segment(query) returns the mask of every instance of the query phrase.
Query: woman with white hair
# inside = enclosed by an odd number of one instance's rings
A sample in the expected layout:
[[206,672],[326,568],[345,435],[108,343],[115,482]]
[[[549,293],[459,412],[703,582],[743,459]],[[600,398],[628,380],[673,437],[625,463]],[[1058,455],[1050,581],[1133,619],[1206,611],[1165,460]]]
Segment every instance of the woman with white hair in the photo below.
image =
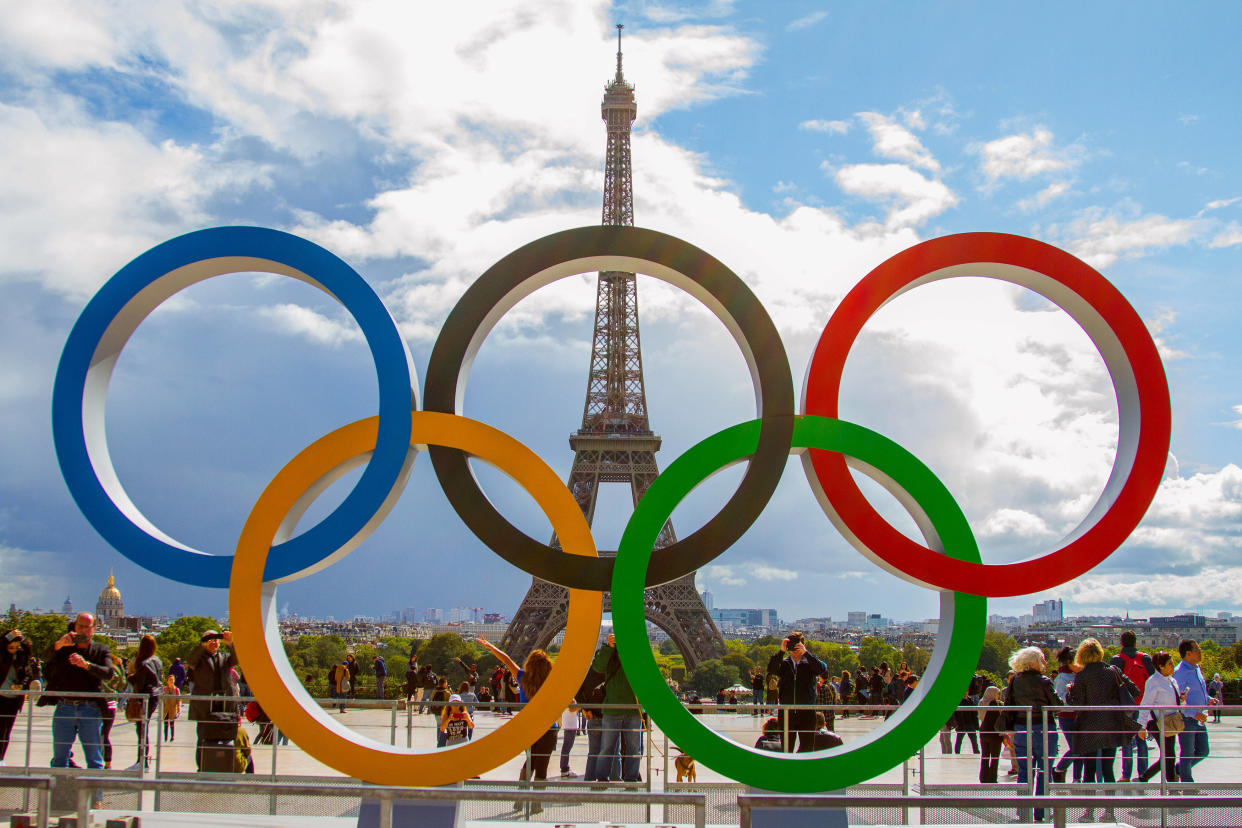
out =
[[[1004,692],[1004,704],[1010,708],[1031,708],[1029,720],[1025,710],[1020,709],[1008,711],[1008,719],[1012,726],[1014,747],[1018,766],[1018,783],[1027,784],[1030,765],[1034,766],[1037,797],[1045,792],[1044,756],[1057,756],[1058,743],[1055,725],[1048,727],[1044,708],[1057,708],[1061,703],[1055,692],[1051,679],[1044,675],[1047,659],[1039,647],[1026,647],[1013,653],[1008,661],[1015,674]],[[1034,815],[1036,822],[1043,819],[1043,809],[1036,809]],[[1019,812],[1019,817],[1028,818],[1027,814]]]

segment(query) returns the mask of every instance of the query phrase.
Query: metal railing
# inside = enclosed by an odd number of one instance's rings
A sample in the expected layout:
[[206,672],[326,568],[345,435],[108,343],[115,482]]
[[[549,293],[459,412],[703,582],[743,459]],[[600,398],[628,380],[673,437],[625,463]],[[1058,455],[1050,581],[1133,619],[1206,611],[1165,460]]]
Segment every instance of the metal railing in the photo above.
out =
[[594,803],[642,805],[691,806],[694,810],[695,828],[706,828],[706,798],[703,794],[611,791],[565,791],[481,790],[458,787],[446,788],[408,788],[369,786],[359,784],[310,787],[298,784],[265,782],[240,782],[152,779],[123,779],[87,776],[79,778],[77,809],[80,825],[90,825],[91,801],[97,791],[107,790],[136,792],[153,791],[172,791],[221,794],[240,791],[271,795],[354,797],[379,801],[379,828],[393,828],[393,804],[398,801],[455,802],[466,800],[520,802],[573,805]]
[[[1099,808],[1102,802],[1098,797],[1068,796],[971,797],[961,796],[936,797],[930,801],[921,797],[888,797],[833,795],[804,795],[750,794],[737,797],[741,813],[740,828],[752,828],[752,810],[759,808],[788,809],[817,809],[832,810],[890,808],[896,803],[904,807],[928,807],[961,809],[996,808],[1032,811],[1038,809],[1051,811],[1055,828],[1066,828],[1069,808]],[[1242,796],[1226,797],[1174,797],[1162,795],[1158,797],[1115,797],[1108,800],[1107,807],[1120,809],[1155,807],[1164,810],[1178,808],[1209,808],[1242,809]]]
[[[48,776],[24,776],[0,775],[0,788],[23,788],[27,793],[32,789],[37,792],[36,825],[40,828],[48,828],[50,818],[51,802],[51,792],[55,784],[55,778]],[[28,801],[23,806],[23,810],[28,809],[29,805]]]

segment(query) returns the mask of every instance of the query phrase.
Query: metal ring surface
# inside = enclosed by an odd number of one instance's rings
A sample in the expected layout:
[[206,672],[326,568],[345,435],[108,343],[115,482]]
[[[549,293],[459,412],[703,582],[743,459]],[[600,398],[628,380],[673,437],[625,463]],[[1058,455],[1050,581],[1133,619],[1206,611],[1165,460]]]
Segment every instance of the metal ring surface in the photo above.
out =
[[[787,459],[794,409],[792,379],[784,346],[769,315],[743,281],[712,256],[685,241],[649,229],[605,226],[579,228],[546,236],[505,256],[475,281],[450,313],[434,346],[427,369],[424,398],[425,410],[460,414],[469,366],[488,332],[508,309],[537,288],[567,276],[594,270],[644,273],[682,288],[704,303],[724,324],[741,348],[755,383],[757,413],[763,423],[758,447],[740,484],[723,509],[696,532],[657,552],[647,573],[648,586],[668,582],[707,564],[740,537],[759,515],[779,483]],[[572,558],[518,530],[494,508],[480,489],[463,453],[434,445],[429,452],[440,484],[458,514],[476,536],[500,556],[538,578],[569,587],[606,591],[611,584],[613,558]]]
[[[636,509],[622,536],[612,587],[612,611],[617,643],[627,678],[653,718],[681,749],[721,773],[762,789],[789,792],[812,792],[847,787],[885,772],[919,751],[956,709],[976,666],[986,624],[986,599],[968,593],[941,591],[941,623],[930,663],[913,695],[876,729],[843,747],[809,753],[773,754],[731,740],[702,724],[670,690],[654,660],[644,613],[643,571],[661,526],[679,502],[703,480],[729,464],[740,461],[755,450],[761,424],[753,420],[718,432],[685,452],[658,477]],[[892,441],[853,423],[806,415],[797,419],[791,445],[848,453],[890,491],[899,491],[919,524],[934,527],[926,538],[949,559],[979,560],[978,547],[961,509],[938,479],[918,459]]]
[[[296,518],[326,485],[375,449],[377,418],[364,419],[338,429],[307,447],[278,473],[259,498],[242,531],[232,562],[229,608],[237,654],[253,692],[274,722],[303,750],[333,768],[364,781],[384,785],[447,785],[478,775],[519,754],[546,732],[571,702],[587,672],[600,628],[603,594],[598,592],[570,589],[566,633],[554,667],[537,694],[509,721],[492,733],[445,752],[419,753],[362,736],[332,717],[302,686],[280,643],[275,582],[264,581],[265,560],[274,537],[291,530]],[[596,553],[590,530],[579,507],[555,473],[528,448],[498,430],[466,418],[437,413],[414,412],[411,443],[446,445],[477,456],[504,471],[532,495],[561,538],[566,555],[593,557]]]
[[805,413],[837,417],[840,386],[845,361],[864,324],[882,305],[916,286],[955,276],[985,277],[1011,282],[1039,293],[1065,310],[1087,333],[1108,367],[1118,399],[1119,435],[1115,465],[1097,503],[1059,549],[1027,561],[995,565],[947,558],[910,539],[887,523],[866,500],[850,473],[843,455],[812,450],[804,462],[811,486],[842,534],[865,556],[888,571],[914,583],[996,597],[1029,594],[1057,586],[1083,574],[1115,551],[1138,525],[1158,489],[1167,460],[1171,425],[1169,390],[1158,351],[1143,322],[1121,293],[1096,271],[1069,253],[1034,239],[998,233],[968,233],[937,238],[906,249],[880,264],[851,290],[834,313],[819,340],[808,369],[803,404]]
[[343,305],[359,324],[375,363],[379,389],[379,443],[364,472],[344,501],[317,525],[272,551],[268,577],[277,578],[315,570],[331,563],[326,551],[344,548],[369,525],[379,521],[377,513],[400,492],[408,476],[409,413],[417,404],[412,360],[393,318],[367,282],[341,259],[319,246],[297,236],[262,227],[219,227],[189,233],[155,246],[126,265],[102,286],[78,317],[62,353],[53,389],[53,438],[63,477],[81,512],[104,539],[130,560],[159,575],[188,584],[219,588],[228,586],[231,558],[204,553],[177,541],[158,529],[133,503],[118,478],[109,456],[104,425],[107,389],[115,361],[134,330],[162,301],[192,284],[226,273],[257,271],[290,276],[323,290]]

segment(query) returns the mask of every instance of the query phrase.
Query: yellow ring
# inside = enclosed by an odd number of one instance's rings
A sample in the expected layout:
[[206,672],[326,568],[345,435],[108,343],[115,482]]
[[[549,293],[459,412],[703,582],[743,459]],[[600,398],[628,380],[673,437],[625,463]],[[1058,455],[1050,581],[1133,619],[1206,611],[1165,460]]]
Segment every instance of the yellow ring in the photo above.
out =
[[[346,467],[364,460],[375,447],[378,418],[372,417],[349,424],[316,441],[286,465],[265,489],[250,514],[240,536],[231,570],[229,609],[237,656],[253,693],[278,727],[306,752],[323,763],[354,778],[381,785],[432,786],[451,784],[481,774],[518,755],[549,729],[572,699],[589,669],[601,624],[603,594],[593,591],[569,589],[568,619],[563,644],[552,671],[536,696],[496,732],[445,751],[421,753],[379,742],[351,731],[325,711],[300,684],[280,644],[277,620],[276,583],[262,581],[268,552],[278,534],[291,530],[287,517],[296,517],[306,501]],[[454,414],[413,412],[412,450],[431,444],[460,449],[501,469],[531,494],[550,521],[565,552],[592,557],[597,555],[590,529],[577,503],[558,476],[524,444],[486,425]]]

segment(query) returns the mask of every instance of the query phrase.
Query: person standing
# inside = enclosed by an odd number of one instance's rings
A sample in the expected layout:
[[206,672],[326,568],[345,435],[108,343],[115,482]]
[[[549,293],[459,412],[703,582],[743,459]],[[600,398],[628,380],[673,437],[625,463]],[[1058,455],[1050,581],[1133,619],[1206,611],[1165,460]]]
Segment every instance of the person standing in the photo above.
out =
[[787,735],[786,752],[794,752],[794,741],[798,743],[798,752],[815,751],[815,721],[813,705],[816,701],[816,681],[828,671],[826,665],[807,650],[802,632],[794,632],[782,640],[781,649],[769,661],[768,670],[779,676],[778,697],[782,710],[784,731]]
[[351,652],[346,655],[345,664],[346,668],[347,666],[349,686],[346,692],[346,697],[351,699],[356,698],[358,683],[357,678],[362,668],[357,661],[354,653]]
[[170,672],[166,679],[162,695],[163,741],[175,741],[175,721],[179,717],[181,703],[179,699],[180,691],[176,684],[175,675]]
[[[1104,651],[1097,639],[1087,638],[1079,644],[1076,659],[1081,668],[1069,690],[1068,702],[1077,708],[1075,750],[1084,760],[1084,783],[1091,784],[1100,780],[1110,785],[1115,782],[1114,765],[1116,750],[1130,740],[1130,736],[1126,723],[1130,713],[1114,708],[1122,704],[1121,688],[1125,686],[1133,697],[1137,697],[1138,690],[1124,673],[1103,663]],[[1105,808],[1103,821],[1113,821],[1112,808]],[[1088,821],[1093,815],[1093,809],[1088,809],[1082,821]]]
[[1178,767],[1180,781],[1184,783],[1194,783],[1192,768],[1208,756],[1210,748],[1206,724],[1209,704],[1209,697],[1203,675],[1199,665],[1202,659],[1202,653],[1196,641],[1187,639],[1180,642],[1179,647],[1181,662],[1174,671],[1173,676],[1177,684],[1186,694],[1185,701],[1186,709],[1183,713],[1185,728],[1178,737],[1181,756]]
[[[1025,712],[1009,711],[1013,737],[1014,753],[1019,784],[1027,783],[1031,763],[1035,767],[1035,795],[1043,797],[1045,790],[1043,756],[1055,756],[1057,752],[1057,737],[1054,729],[1046,726],[1045,707],[1054,709],[1061,704],[1054,691],[1052,682],[1044,673],[1047,660],[1039,647],[1026,647],[1013,653],[1008,662],[1014,673],[1004,692],[1004,705],[1009,708],[1018,707],[1031,707],[1029,722]],[[1034,819],[1039,822],[1043,816],[1043,809],[1034,809]],[[1019,817],[1028,819],[1030,812],[1019,812]]]
[[[137,736],[137,757],[135,763],[128,770],[144,769],[148,767],[149,753],[149,719],[160,708],[162,663],[156,655],[157,644],[153,636],[147,634],[142,636],[137,653],[128,666],[128,684],[133,693],[143,694],[142,698],[129,698],[126,703],[126,717],[134,723]],[[132,718],[130,713],[137,713],[139,718]]]
[[112,656],[107,647],[92,640],[95,629],[95,617],[84,611],[75,620],[72,633],[67,633],[56,641],[47,666],[48,699],[56,699],[52,722],[53,744],[52,767],[64,768],[69,766],[69,754],[75,737],[80,741],[87,767],[93,769],[104,769],[101,731],[104,700],[99,697],[79,697],[72,693],[103,693],[103,681],[111,677],[114,671]]
[[[1124,673],[1138,689],[1138,694],[1134,701],[1141,705],[1144,689],[1149,678],[1156,673],[1156,669],[1149,655],[1138,650],[1136,646],[1136,634],[1130,630],[1125,630],[1120,637],[1121,651],[1110,660],[1110,665]],[[1149,763],[1149,752],[1146,739],[1134,736],[1122,748],[1122,765],[1121,782],[1129,782],[1133,776],[1139,776],[1147,771]],[[1140,713],[1136,710],[1131,716],[1137,721]],[[1137,752],[1137,764],[1133,759]]]
[[[1075,754],[1074,730],[1076,721],[1076,713],[1071,710],[1058,710],[1056,721],[1066,741],[1066,752],[1050,771],[1055,782],[1062,783],[1066,782],[1066,775],[1072,764],[1074,783],[1082,783],[1084,761]],[[1067,703],[1068,690],[1076,677],[1075,651],[1066,645],[1057,653],[1058,667],[1054,680],[1054,691],[1063,704]]]
[[4,761],[11,733],[18,714],[23,706],[25,698],[20,691],[25,690],[29,679],[29,668],[32,649],[30,643],[20,630],[13,629],[4,635],[4,648],[0,652],[0,767],[4,766]]
[[821,676],[817,678],[816,697],[816,703],[825,719],[825,729],[831,732],[835,732],[835,721],[836,713],[835,708],[840,702],[837,687],[830,679],[830,677]]
[[[192,699],[189,706],[189,719],[196,722],[196,766],[202,769],[207,750],[211,743],[226,743],[236,739],[238,716],[235,699],[238,691],[233,669],[238,663],[232,647],[232,633],[207,630],[202,634],[199,646],[188,656],[186,665],[189,679],[193,686],[193,695],[201,697]],[[229,646],[228,653],[222,652],[222,642]]]
[[[1142,709],[1151,715],[1150,721],[1145,723],[1148,731],[1158,736],[1163,734],[1161,750],[1163,756],[1164,782],[1169,783],[1178,781],[1176,768],[1177,752],[1177,734],[1184,725],[1180,708],[1185,698],[1185,693],[1179,689],[1173,675],[1175,666],[1169,653],[1159,652],[1151,659],[1158,672],[1149,678],[1144,689]],[[1156,775],[1162,765],[1153,762],[1139,777],[1139,781],[1146,782]],[[1174,732],[1170,732],[1170,723]]]
[[560,773],[563,778],[576,778],[577,774],[571,770],[569,763],[572,747],[576,740],[576,736],[580,726],[580,715],[578,707],[571,705],[563,712],[560,722],[560,727],[562,735],[562,745],[560,753]]
[[387,673],[386,663],[382,655],[376,655],[373,661],[373,670],[377,685],[376,698],[381,700],[385,698],[385,685]]
[[339,712],[343,714],[346,710],[345,700],[352,689],[352,683],[350,679],[350,671],[348,659],[333,666],[328,672],[329,692],[331,697],[339,700]]
[[1221,712],[1220,707],[1223,706],[1224,700],[1223,696],[1224,684],[1220,673],[1215,673],[1212,681],[1208,683],[1207,688],[1209,696],[1209,703],[1212,708],[1211,714],[1213,723],[1219,723],[1221,719]]
[[954,747],[954,754],[960,754],[964,739],[969,738],[973,753],[977,754],[980,752],[977,732],[979,719],[978,712],[975,708],[978,700],[967,693],[963,698],[953,717],[954,727],[957,732]]
[[997,726],[1001,710],[1000,689],[990,684],[985,690],[981,699],[978,714],[979,723],[978,728],[982,751],[980,761],[979,782],[985,784],[996,784],[998,780],[999,759],[1002,745],[1002,738]]
[[763,699],[765,688],[764,672],[761,668],[756,667],[750,672],[750,677],[752,692],[752,716],[759,716],[763,714]]
[[411,656],[407,664],[407,669],[405,673],[405,684],[404,689],[406,698],[407,706],[417,697],[419,690],[418,665],[415,657]]
[[606,770],[609,759],[620,745],[621,761],[621,780],[625,782],[640,782],[640,738],[642,723],[638,710],[636,696],[626,676],[616,649],[615,634],[610,632],[594,657],[592,668],[597,672],[605,675],[604,699],[601,708],[603,715],[603,731],[600,750],[600,757],[597,761],[597,772]]
[[173,661],[172,665],[170,666],[169,673],[174,679],[174,683],[179,693],[184,692],[187,676],[187,672],[184,664],[181,658],[177,657]]
[[[849,670],[843,670],[840,681],[839,688],[839,695],[842,704],[849,705],[852,701],[854,690],[854,685]],[[840,714],[843,719],[849,717],[849,709],[843,709]]]

